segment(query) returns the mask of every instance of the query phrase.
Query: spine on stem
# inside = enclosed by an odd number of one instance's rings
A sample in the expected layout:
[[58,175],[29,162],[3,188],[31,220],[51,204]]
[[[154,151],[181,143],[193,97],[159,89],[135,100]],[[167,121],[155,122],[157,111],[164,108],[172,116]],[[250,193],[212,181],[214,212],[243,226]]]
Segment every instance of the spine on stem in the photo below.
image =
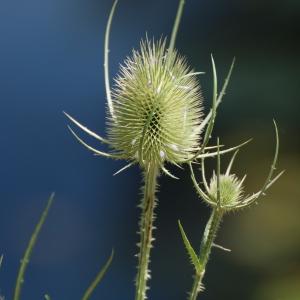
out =
[[140,206],[142,210],[140,222],[140,232],[139,230],[140,238],[139,246],[140,250],[138,256],[138,262],[136,282],[136,287],[135,300],[142,300],[146,299],[147,281],[150,277],[149,262],[150,264],[150,253],[152,246],[152,241],[154,240],[152,232],[154,228],[153,226],[153,222],[155,218],[154,211],[156,204],[156,200],[155,196],[157,183],[157,178],[159,173],[157,165],[148,164],[145,169],[144,176],[144,183],[143,198]]
[[196,300],[198,295],[202,289],[202,281],[205,273],[206,265],[208,261],[216,234],[222,219],[223,213],[219,207],[215,207],[212,212],[209,220],[206,226],[203,236],[200,248],[199,263],[200,261],[201,268],[200,272],[197,272],[194,277],[194,281],[190,295],[189,300]]

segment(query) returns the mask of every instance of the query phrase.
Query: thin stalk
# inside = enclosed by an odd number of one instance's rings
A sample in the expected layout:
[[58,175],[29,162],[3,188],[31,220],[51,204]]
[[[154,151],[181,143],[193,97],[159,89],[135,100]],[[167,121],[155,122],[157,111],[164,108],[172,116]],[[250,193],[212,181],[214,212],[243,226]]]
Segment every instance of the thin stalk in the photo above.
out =
[[204,232],[201,244],[200,249],[199,261],[201,266],[201,271],[196,273],[194,277],[194,281],[190,295],[188,300],[196,300],[198,295],[202,289],[202,281],[205,273],[206,265],[208,261],[216,234],[222,219],[223,213],[220,209],[216,207],[213,210]]
[[175,44],[176,39],[178,30],[182,15],[183,11],[184,3],[185,5],[185,0],[180,0],[179,3],[176,16],[173,27],[170,41],[169,50],[171,52],[174,50]]
[[153,239],[152,234],[153,228],[153,222],[155,217],[154,213],[154,209],[156,205],[156,201],[155,196],[157,181],[159,170],[158,166],[150,164],[146,166],[144,178],[145,183],[144,190],[144,196],[142,200],[141,207],[142,211],[140,223],[140,241],[139,245],[140,249],[138,256],[138,270],[136,280],[136,287],[135,300],[142,300],[146,299],[147,281],[150,277],[149,271],[150,253],[151,248]]
[[82,298],[82,300],[86,300],[90,299],[90,298],[98,285],[101,281],[111,264],[114,254],[114,252],[113,249],[109,258],[105,264],[101,269],[95,278],[85,292]]
[[38,223],[35,228],[25,252],[25,253],[22,259],[17,278],[16,283],[13,299],[14,300],[19,300],[21,295],[22,286],[24,282],[25,271],[26,271],[29,262],[31,257],[31,255],[35,245],[41,229],[46,219],[50,208],[54,198],[54,193],[52,193],[42,214]]

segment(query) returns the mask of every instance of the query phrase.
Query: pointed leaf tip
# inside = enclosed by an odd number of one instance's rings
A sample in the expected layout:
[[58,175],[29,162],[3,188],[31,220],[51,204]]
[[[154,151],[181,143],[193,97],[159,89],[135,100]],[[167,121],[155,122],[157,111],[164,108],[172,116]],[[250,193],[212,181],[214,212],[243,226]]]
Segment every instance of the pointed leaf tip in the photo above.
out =
[[180,220],[178,220],[178,223],[181,235],[185,246],[191,261],[191,262],[195,268],[197,274],[200,274],[202,269],[201,264],[198,257],[190,243],[187,237],[181,224]]
[[86,300],[90,299],[91,296],[98,285],[99,284],[106,273],[112,262],[114,255],[114,249],[112,249],[110,257],[108,259],[105,264],[98,273],[95,278],[90,285],[84,294],[82,298],[82,300]]

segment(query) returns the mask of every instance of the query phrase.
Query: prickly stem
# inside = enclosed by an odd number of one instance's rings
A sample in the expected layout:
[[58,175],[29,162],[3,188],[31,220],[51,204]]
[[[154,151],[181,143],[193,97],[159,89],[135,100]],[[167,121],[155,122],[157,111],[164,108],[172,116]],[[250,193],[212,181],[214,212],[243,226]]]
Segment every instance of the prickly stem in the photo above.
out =
[[136,280],[136,289],[135,300],[142,300],[146,299],[147,281],[150,277],[149,265],[150,261],[150,251],[152,246],[153,236],[153,222],[155,218],[154,211],[156,204],[155,194],[156,190],[157,180],[159,169],[157,165],[148,164],[145,169],[144,178],[145,183],[143,193],[144,193],[141,205],[142,210],[140,224],[140,240],[139,244],[140,250],[138,256],[138,268]]

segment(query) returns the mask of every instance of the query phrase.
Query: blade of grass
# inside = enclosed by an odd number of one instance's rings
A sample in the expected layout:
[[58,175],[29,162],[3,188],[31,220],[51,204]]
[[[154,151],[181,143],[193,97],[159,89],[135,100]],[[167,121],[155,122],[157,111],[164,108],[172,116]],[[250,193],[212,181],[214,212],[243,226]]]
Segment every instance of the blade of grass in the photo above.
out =
[[19,300],[21,295],[22,285],[23,287],[25,273],[29,262],[31,257],[32,252],[36,243],[38,237],[43,225],[44,224],[53,201],[54,197],[54,193],[52,193],[49,198],[46,206],[41,216],[39,221],[36,226],[28,244],[21,262],[17,277],[13,300]]
[[113,259],[114,253],[113,249],[111,253],[111,254],[105,265],[103,266],[97,275],[88,288],[84,294],[82,298],[82,300],[86,300],[90,299],[91,296],[94,291],[98,285],[101,281],[103,277],[107,271]]

